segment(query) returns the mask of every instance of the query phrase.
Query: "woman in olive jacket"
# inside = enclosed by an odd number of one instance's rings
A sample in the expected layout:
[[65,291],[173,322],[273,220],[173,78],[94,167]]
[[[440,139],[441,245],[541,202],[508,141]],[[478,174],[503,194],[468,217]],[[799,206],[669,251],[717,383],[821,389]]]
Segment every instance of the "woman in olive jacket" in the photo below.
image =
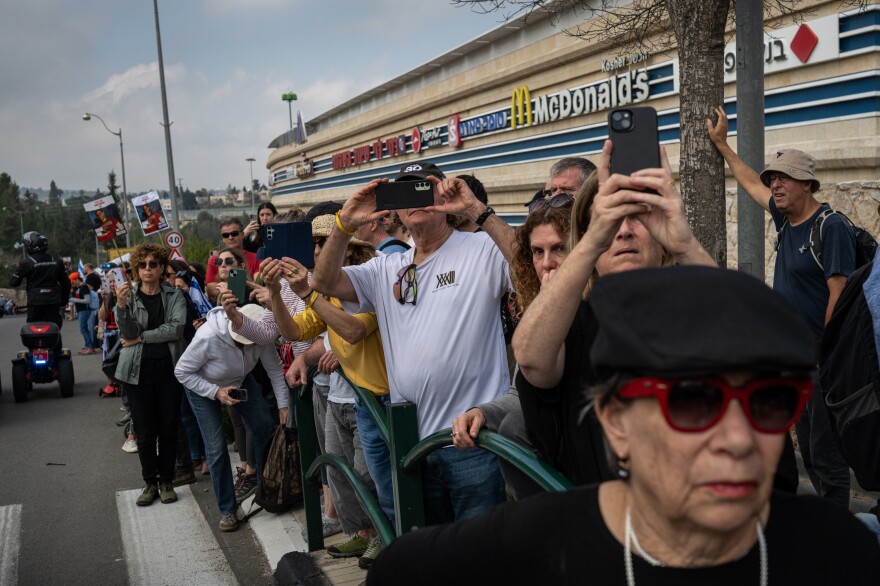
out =
[[127,282],[116,289],[116,317],[122,346],[116,371],[116,378],[123,383],[124,392],[128,395],[131,414],[137,434],[138,451],[145,486],[136,504],[143,507],[152,504],[158,496],[164,505],[178,500],[172,485],[175,467],[177,431],[182,390],[174,375],[174,366],[183,349],[183,332],[187,317],[186,303],[181,291],[164,284],[164,272],[168,262],[167,250],[155,245],[141,243],[132,253],[133,282]]

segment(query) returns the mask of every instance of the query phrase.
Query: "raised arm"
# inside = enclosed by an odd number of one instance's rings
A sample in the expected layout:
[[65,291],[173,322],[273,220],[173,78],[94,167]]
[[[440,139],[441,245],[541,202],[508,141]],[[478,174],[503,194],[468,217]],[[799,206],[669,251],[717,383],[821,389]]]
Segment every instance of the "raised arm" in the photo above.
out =
[[[443,180],[433,177],[428,177],[434,184],[441,203],[424,208],[428,211],[463,216],[475,222],[486,212],[487,206],[478,200],[467,185],[465,181],[459,178],[448,178]],[[496,214],[492,212],[484,221],[481,227],[492,239],[506,260],[510,262],[512,258],[512,246],[515,234],[514,229]]]
[[387,179],[376,179],[365,185],[346,201],[342,209],[336,216],[336,228],[332,230],[320,254],[313,276],[313,288],[321,293],[346,301],[357,302],[358,298],[351,281],[342,269],[346,250],[349,242],[357,229],[362,225],[383,218],[388,212],[374,212],[376,206],[375,189],[380,183],[387,182]]
[[769,203],[772,191],[761,182],[759,174],[746,164],[731,148],[727,142],[728,120],[723,108],[719,106],[715,108],[717,122],[713,124],[712,119],[707,119],[706,123],[709,136],[711,140],[725,160],[736,180],[746,191],[753,200],[765,210],[769,212]]

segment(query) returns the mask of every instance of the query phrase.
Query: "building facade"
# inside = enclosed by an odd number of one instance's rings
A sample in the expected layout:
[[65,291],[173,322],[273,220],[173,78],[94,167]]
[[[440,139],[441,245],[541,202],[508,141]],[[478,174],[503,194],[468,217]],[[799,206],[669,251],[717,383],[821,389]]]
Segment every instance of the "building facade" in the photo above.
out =
[[[661,143],[665,144],[674,170],[678,167],[679,105],[678,60],[674,50],[661,54],[639,53],[619,55],[601,43],[590,43],[561,32],[582,23],[576,13],[551,20],[544,15],[533,14],[501,25],[477,38],[310,120],[308,143],[278,147],[268,157],[273,202],[279,209],[347,198],[360,185],[378,176],[392,177],[404,162],[428,158],[450,175],[472,173],[486,185],[492,206],[512,224],[522,223],[525,203],[545,184],[551,163],[567,155],[596,159],[607,134],[607,111],[625,105],[649,105],[657,109]],[[798,148],[815,155],[822,188],[818,198],[848,214],[853,221],[880,235],[878,164],[880,149],[880,8],[875,4],[862,11],[840,12],[841,2],[807,1],[802,21],[767,22],[765,38],[765,141],[767,161],[779,148]],[[736,113],[734,44],[725,47],[725,108],[731,119],[731,144],[735,147]],[[735,224],[735,183],[728,178],[728,219]],[[774,233],[768,222],[768,267],[772,267]],[[730,266],[736,266],[735,241],[728,248]]]

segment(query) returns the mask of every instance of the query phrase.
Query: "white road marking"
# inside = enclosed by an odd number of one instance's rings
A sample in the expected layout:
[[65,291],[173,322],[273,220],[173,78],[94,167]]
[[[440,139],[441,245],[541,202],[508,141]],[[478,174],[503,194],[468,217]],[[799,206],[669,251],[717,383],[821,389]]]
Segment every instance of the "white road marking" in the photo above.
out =
[[[294,518],[291,512],[276,514],[261,511],[248,520],[248,524],[260,543],[273,574],[281,558],[285,554],[292,551],[308,552],[308,547],[301,534],[302,527]],[[246,513],[250,511],[252,505],[256,510],[256,505],[252,504],[254,497],[248,497],[241,505],[242,511]]]
[[0,586],[18,586],[18,565],[20,542],[22,504],[0,506]]
[[187,485],[176,489],[178,502],[166,505],[158,501],[147,507],[138,507],[135,502],[141,490],[117,491],[116,496],[117,506],[130,584],[134,586],[148,585],[237,586],[237,581],[228,562]]

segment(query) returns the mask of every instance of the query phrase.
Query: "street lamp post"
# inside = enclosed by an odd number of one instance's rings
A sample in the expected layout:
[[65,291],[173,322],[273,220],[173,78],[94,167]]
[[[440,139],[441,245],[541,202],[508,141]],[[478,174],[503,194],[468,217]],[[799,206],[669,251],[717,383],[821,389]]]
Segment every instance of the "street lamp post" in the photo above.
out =
[[297,100],[297,95],[291,92],[287,92],[282,95],[281,99],[288,103],[290,123],[290,128],[292,131],[293,127],[292,116],[292,111],[291,102]]
[[20,227],[21,231],[20,242],[22,243],[21,247],[22,253],[22,258],[26,258],[26,251],[23,245],[23,238],[24,232],[23,217],[24,209],[18,210],[13,210],[9,208],[4,206],[2,209],[3,212],[14,211],[18,213],[20,217]]
[[153,0],[157,43],[158,63],[160,79],[160,87],[163,110],[163,123],[166,147],[166,154],[170,192],[174,222],[174,229],[179,231],[180,227],[179,209],[175,186],[173,159],[169,117],[165,82],[164,65],[161,41],[157,0]]
[[83,120],[88,121],[93,117],[98,119],[103,125],[106,130],[119,138],[123,189],[122,198],[122,203],[124,211],[126,230],[125,236],[126,248],[130,247],[130,239],[129,234],[130,230],[129,219],[129,205],[127,199],[126,177],[124,163],[124,155],[122,133],[121,126],[117,133],[110,129],[102,118],[99,115],[88,113],[83,114]]
[[253,163],[256,159],[254,157],[250,157],[245,159],[250,165],[250,187],[252,203],[252,213],[256,215],[255,200],[254,192],[253,171]]

